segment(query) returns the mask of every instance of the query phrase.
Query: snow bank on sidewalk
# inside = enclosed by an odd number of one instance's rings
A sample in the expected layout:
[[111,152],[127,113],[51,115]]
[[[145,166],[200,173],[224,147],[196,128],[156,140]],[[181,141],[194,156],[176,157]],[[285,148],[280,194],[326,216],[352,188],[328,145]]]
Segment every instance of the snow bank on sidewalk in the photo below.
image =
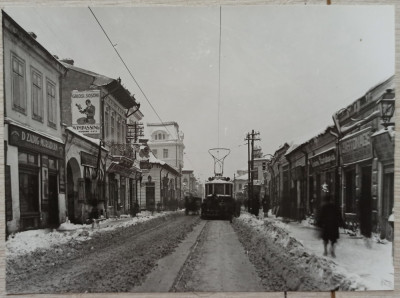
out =
[[282,277],[285,283],[284,290],[295,291],[319,291],[342,290],[364,290],[365,288],[359,276],[355,274],[351,274],[344,269],[340,267],[332,260],[320,257],[306,249],[298,240],[291,236],[287,229],[287,225],[281,222],[267,219],[263,220],[259,220],[254,216],[243,212],[240,217],[234,221],[234,225],[245,247],[248,251],[250,258],[259,271],[268,270],[272,270]]
[[153,215],[149,212],[142,212],[136,215],[138,216],[133,218],[111,219],[107,219],[101,222],[92,229],[92,225],[83,225],[67,223],[61,224],[58,230],[44,229],[20,232],[10,236],[6,243],[6,255],[7,259],[12,259],[16,257],[30,253],[37,250],[46,250],[69,242],[73,240],[79,242],[85,241],[91,238],[95,234],[135,225],[152,219],[169,215],[171,212],[154,213]]

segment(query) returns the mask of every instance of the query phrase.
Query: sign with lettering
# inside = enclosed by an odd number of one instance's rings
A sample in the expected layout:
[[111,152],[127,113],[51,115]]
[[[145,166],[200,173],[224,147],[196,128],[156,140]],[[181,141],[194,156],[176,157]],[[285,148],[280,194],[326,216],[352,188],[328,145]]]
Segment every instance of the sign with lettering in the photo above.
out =
[[10,145],[16,146],[52,156],[62,159],[64,159],[64,148],[63,144],[57,142],[45,137],[41,135],[22,128],[16,126],[10,125],[9,128],[9,141]]
[[335,154],[335,148],[331,148],[333,149],[328,150],[310,158],[310,163],[313,168],[315,168],[321,166],[328,167],[335,166],[336,155]]
[[90,167],[97,168],[97,156],[93,155],[90,154],[83,151],[80,152],[81,160],[81,164],[82,166],[86,166]]
[[100,118],[101,111],[100,110],[100,90],[79,91],[73,90],[71,96],[72,125],[74,129],[83,134],[100,134],[101,127]]
[[340,143],[340,153],[344,164],[348,164],[369,159],[373,157],[372,145],[371,140],[371,130],[372,129],[368,128],[343,139]]

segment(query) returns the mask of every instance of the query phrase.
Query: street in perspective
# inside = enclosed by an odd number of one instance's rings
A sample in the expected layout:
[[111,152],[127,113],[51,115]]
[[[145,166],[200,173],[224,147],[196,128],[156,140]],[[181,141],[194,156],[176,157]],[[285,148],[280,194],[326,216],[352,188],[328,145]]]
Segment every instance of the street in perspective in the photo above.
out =
[[4,84],[4,181],[6,232],[6,290],[8,294],[107,293],[116,292],[151,293],[330,291],[394,290],[394,185],[395,144],[394,6],[274,7],[250,6],[173,7],[5,7],[2,11]]

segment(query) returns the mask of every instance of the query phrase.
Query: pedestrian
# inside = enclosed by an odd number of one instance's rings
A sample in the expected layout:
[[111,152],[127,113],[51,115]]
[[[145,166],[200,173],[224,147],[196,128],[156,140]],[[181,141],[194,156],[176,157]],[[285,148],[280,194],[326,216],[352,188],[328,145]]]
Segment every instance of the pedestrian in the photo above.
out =
[[270,208],[270,203],[269,196],[266,194],[265,194],[263,199],[262,204],[263,209],[264,217],[268,217],[268,212]]
[[331,247],[330,253],[332,257],[336,257],[335,252],[335,245],[339,237],[339,226],[344,226],[343,221],[339,210],[336,206],[331,196],[327,195],[324,199],[324,202],[317,217],[317,225],[320,229],[320,236],[323,240],[324,248],[324,256],[328,256],[328,245],[330,241]]

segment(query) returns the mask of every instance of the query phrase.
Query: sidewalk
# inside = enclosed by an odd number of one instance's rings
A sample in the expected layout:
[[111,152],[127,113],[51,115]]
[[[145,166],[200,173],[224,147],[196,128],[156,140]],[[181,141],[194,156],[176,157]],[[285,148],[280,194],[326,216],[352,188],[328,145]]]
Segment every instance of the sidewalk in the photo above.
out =
[[[378,238],[373,236],[370,240],[368,245],[363,237],[351,236],[347,235],[344,229],[340,229],[340,238],[336,246],[336,259],[329,256],[323,257],[323,242],[318,236],[318,231],[316,227],[309,224],[306,220],[301,223],[297,222],[290,222],[283,225],[282,218],[276,218],[270,215],[268,218],[264,218],[264,220],[280,222],[290,234],[300,242],[311,252],[320,257],[332,260],[338,265],[351,273],[357,274],[361,279],[363,284],[365,284],[368,290],[392,290],[394,287],[394,270],[392,258],[392,242],[378,243]],[[262,219],[262,212],[260,217]]]

